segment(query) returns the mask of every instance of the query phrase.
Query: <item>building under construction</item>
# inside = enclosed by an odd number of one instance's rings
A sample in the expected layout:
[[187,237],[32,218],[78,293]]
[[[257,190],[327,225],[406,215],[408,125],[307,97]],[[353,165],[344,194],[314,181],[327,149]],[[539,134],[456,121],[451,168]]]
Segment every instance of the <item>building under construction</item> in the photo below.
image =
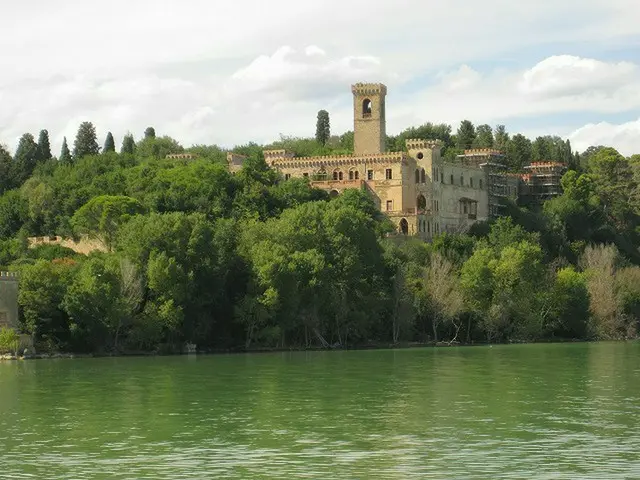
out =
[[526,173],[520,175],[521,181],[520,189],[521,203],[525,205],[538,204],[551,199],[562,194],[561,178],[567,170],[567,165],[559,162],[534,162],[525,167]]

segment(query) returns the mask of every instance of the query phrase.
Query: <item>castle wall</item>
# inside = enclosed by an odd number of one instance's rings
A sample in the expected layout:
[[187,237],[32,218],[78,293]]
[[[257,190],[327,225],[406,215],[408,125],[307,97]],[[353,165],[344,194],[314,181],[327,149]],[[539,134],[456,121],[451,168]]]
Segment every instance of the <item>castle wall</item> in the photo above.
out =
[[12,272],[0,272],[0,328],[5,327],[16,329],[19,327],[18,306],[18,278],[16,274]]
[[42,237],[32,237],[28,238],[29,248],[33,248],[40,245],[59,245],[70,249],[77,253],[87,255],[94,251],[99,251],[106,252],[107,250],[103,244],[97,240],[92,240],[85,236],[80,238],[78,241],[68,238],[64,238],[59,236],[44,236]]

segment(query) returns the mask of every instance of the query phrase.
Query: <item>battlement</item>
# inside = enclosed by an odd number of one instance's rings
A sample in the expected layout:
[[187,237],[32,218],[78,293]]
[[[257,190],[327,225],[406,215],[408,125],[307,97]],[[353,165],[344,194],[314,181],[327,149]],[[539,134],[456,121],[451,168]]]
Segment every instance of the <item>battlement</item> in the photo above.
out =
[[0,272],[0,281],[18,281],[19,275],[17,272],[1,271]]
[[404,142],[408,150],[433,149],[442,148],[443,144],[440,140],[434,140],[412,139],[408,139]]
[[383,95],[383,96],[387,94],[387,88],[384,84],[380,83],[357,83],[351,86],[353,95]]
[[193,153],[180,153],[178,154],[170,154],[166,155],[165,159],[180,159],[193,160],[198,158],[198,155]]
[[379,162],[394,163],[408,160],[407,154],[403,152],[386,152],[388,153],[351,155],[334,155],[307,157],[276,158],[271,165],[277,166],[285,163],[288,165],[295,163],[297,165],[321,164],[325,163],[330,164],[350,163],[353,164],[371,162]]
[[464,150],[464,155],[467,156],[502,156],[505,154],[501,150],[489,148],[479,148],[477,149],[468,149]]
[[530,165],[524,167],[525,169],[546,168],[567,168],[567,164],[560,162],[545,161],[542,161],[538,162],[531,162]]
[[294,158],[295,154],[286,150],[282,149],[278,149],[276,150],[264,150],[263,153],[265,160],[284,159]]

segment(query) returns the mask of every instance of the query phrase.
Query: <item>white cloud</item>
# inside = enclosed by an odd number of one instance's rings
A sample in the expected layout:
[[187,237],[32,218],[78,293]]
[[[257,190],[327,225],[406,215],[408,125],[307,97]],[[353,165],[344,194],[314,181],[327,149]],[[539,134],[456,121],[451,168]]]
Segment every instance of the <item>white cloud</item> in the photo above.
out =
[[[307,2],[244,0],[223,3],[206,0],[113,0],[97,12],[94,3],[80,0],[31,0],[3,5],[3,28],[0,32],[0,141],[15,146],[21,133],[48,127],[57,150],[64,135],[71,141],[81,119],[93,120],[102,139],[110,129],[119,141],[128,130],[140,135],[146,126],[154,125],[159,134],[169,134],[183,143],[218,143],[224,145],[274,139],[278,134],[313,135],[317,109],[329,109],[334,133],[352,128],[350,83],[357,81],[383,81],[389,85],[388,112],[390,133],[426,120],[456,122],[463,118],[489,123],[522,117],[585,111],[607,113],[640,110],[638,65],[628,62],[612,63],[599,53],[602,45],[629,48],[629,39],[640,37],[638,0],[606,0],[514,2],[506,0],[430,2],[407,0],[380,3],[372,14],[369,0]],[[479,62],[525,61],[524,52],[548,51],[553,43],[578,46],[599,60],[561,55],[547,58],[526,71],[497,70],[487,73],[471,67]],[[409,97],[403,96],[404,85],[415,85],[421,77],[438,81]]]
[[614,146],[622,155],[629,156],[635,154],[640,154],[640,117],[637,120],[617,125],[604,122],[593,124],[588,124],[572,132],[568,137],[571,141],[573,147],[579,151],[583,151],[591,145],[597,145]]

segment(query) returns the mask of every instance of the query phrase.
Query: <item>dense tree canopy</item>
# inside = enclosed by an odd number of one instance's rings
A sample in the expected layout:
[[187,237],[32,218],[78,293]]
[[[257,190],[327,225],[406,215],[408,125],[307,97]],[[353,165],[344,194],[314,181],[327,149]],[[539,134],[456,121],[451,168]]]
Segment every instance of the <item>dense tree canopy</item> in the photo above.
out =
[[[225,150],[214,145],[195,145],[186,150],[198,154],[197,160],[166,160],[167,154],[186,151],[178,141],[148,129],[138,144],[128,133],[118,154],[110,134],[100,155],[92,123],[83,123],[76,138],[73,162],[65,140],[59,161],[43,153],[48,133],[41,133],[38,144],[30,133],[22,136],[14,157],[0,145],[0,267],[20,272],[21,330],[34,335],[38,349],[81,351],[177,351],[188,341],[206,349],[328,347],[406,342],[500,342],[548,339],[619,339],[636,337],[640,311],[640,157],[625,157],[610,147],[594,147],[577,156],[568,142],[552,135],[531,140],[520,134],[509,134],[504,126],[491,127],[463,121],[454,135],[449,125],[427,123],[387,138],[390,150],[404,150],[406,138],[439,139],[446,159],[455,162],[464,148],[503,148],[509,168],[515,170],[535,160],[565,161],[572,167],[562,178],[564,194],[537,208],[522,208],[506,202],[507,217],[475,225],[468,233],[437,235],[431,243],[389,235],[393,228],[366,191],[350,190],[333,199],[304,179],[285,180],[265,164],[262,148],[286,148],[301,156],[348,153],[353,149],[353,131],[325,139],[284,137],[270,145],[246,144],[233,150],[248,156],[243,169],[232,176],[226,167]],[[105,248],[85,256],[55,244],[28,249],[26,236],[53,235],[100,240]]]

